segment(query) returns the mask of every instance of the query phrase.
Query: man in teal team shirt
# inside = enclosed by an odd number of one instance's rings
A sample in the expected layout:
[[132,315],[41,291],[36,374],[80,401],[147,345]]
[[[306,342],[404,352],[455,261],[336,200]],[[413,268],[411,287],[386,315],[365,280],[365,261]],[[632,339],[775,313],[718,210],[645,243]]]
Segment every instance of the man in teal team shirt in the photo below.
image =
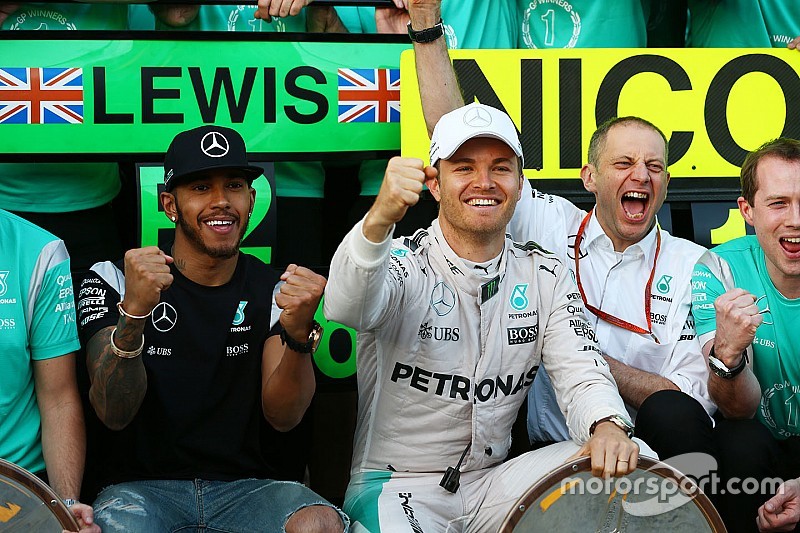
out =
[[783,138],[767,143],[747,156],[741,170],[742,195],[738,200],[739,208],[746,222],[754,227],[756,235],[741,237],[714,248],[701,257],[693,274],[693,312],[699,337],[710,369],[708,388],[722,415],[717,417],[720,471],[724,482],[738,478],[738,487],[722,486],[719,507],[729,531],[754,531],[757,522],[759,530],[788,531],[797,523],[800,503],[796,481],[781,487],[769,507],[759,507],[767,498],[768,487],[761,486],[756,494],[746,494],[744,479],[788,478],[800,476],[800,346],[795,339],[800,307],[800,141]]
[[[12,211],[64,239],[72,259],[72,267],[76,270],[87,270],[96,261],[121,255],[120,239],[110,203],[118,194],[121,186],[118,165],[114,163],[0,163],[0,208]],[[0,30],[128,30],[128,6],[123,4],[90,5],[75,3],[0,3]],[[81,124],[63,124],[65,136]],[[9,120],[27,120],[23,111]],[[32,63],[17,65],[23,67],[42,67],[47,65]]]
[[0,457],[47,479],[58,495],[62,497],[85,531],[100,532],[94,523],[91,506],[78,503],[85,457],[85,435],[81,405],[76,382],[74,353],[79,348],[69,257],[62,241],[34,225],[8,212],[0,209],[0,348]]
[[781,0],[688,0],[689,14],[690,12],[686,45],[690,47],[756,47],[797,48],[800,43],[800,15],[796,2]]

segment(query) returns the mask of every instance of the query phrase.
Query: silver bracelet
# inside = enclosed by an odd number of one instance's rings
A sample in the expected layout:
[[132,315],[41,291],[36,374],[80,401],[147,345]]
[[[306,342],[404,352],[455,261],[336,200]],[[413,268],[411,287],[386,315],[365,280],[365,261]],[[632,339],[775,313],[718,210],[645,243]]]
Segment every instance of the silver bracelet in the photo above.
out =
[[111,333],[110,340],[111,351],[117,356],[124,359],[132,359],[138,357],[142,353],[145,342],[144,336],[142,333],[142,339],[141,344],[136,350],[130,351],[121,350],[120,348],[116,346],[114,337],[117,329],[115,326]]
[[117,302],[117,308],[120,314],[128,318],[134,319],[141,320],[148,318],[151,314],[152,310],[146,314],[139,316],[130,314],[124,310],[123,306],[122,308],[123,301],[121,300]]

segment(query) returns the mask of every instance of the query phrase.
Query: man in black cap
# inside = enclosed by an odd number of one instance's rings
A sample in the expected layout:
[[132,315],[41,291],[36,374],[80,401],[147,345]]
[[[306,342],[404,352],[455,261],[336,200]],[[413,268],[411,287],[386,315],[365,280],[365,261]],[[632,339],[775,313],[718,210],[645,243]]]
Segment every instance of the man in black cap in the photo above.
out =
[[256,198],[251,183],[263,170],[248,163],[243,139],[233,129],[207,125],[177,134],[165,157],[165,192],[160,194],[164,212],[177,226],[172,246],[135,249],[125,253],[124,266],[98,262],[78,290],[78,313],[91,384],[89,399],[100,420],[122,437],[114,454],[121,466],[113,485],[102,491],[95,502],[95,519],[104,531],[173,531],[185,527],[229,531],[347,531],[348,518],[302,484],[272,480],[279,457],[264,457],[261,427],[265,419],[277,430],[286,432],[300,421],[316,389],[311,357],[322,332],[314,317],[326,280],[304,267],[290,264],[280,277],[258,259],[238,251]]

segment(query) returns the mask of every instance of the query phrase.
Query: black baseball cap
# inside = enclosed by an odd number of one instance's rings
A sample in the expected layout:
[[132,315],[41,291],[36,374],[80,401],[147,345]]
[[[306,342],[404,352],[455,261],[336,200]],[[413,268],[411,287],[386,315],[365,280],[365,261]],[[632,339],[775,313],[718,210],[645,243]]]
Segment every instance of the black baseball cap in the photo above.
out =
[[182,132],[176,135],[170,144],[165,157],[164,172],[164,182],[167,193],[172,191],[179,180],[207,171],[225,169],[234,169],[242,171],[250,182],[264,173],[262,167],[249,165],[244,141],[239,133],[230,128],[220,126],[206,125]]

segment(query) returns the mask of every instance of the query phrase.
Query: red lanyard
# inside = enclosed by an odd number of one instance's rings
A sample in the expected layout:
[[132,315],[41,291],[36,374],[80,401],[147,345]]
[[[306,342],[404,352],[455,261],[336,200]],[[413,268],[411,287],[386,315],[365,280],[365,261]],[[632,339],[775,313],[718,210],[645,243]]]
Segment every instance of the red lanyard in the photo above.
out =
[[593,209],[584,218],[581,223],[575,239],[574,249],[576,282],[581,296],[587,309],[593,313],[599,318],[607,322],[632,332],[640,334],[648,334],[652,336],[656,343],[660,344],[658,339],[652,332],[651,311],[651,289],[654,276],[661,243],[660,231],[657,230],[656,237],[656,247],[654,260],[651,272],[645,288],[644,299],[644,306],[648,329],[646,330],[638,326],[603,311],[595,307],[588,303],[581,281],[579,272],[580,244],[586,226],[592,214]]

